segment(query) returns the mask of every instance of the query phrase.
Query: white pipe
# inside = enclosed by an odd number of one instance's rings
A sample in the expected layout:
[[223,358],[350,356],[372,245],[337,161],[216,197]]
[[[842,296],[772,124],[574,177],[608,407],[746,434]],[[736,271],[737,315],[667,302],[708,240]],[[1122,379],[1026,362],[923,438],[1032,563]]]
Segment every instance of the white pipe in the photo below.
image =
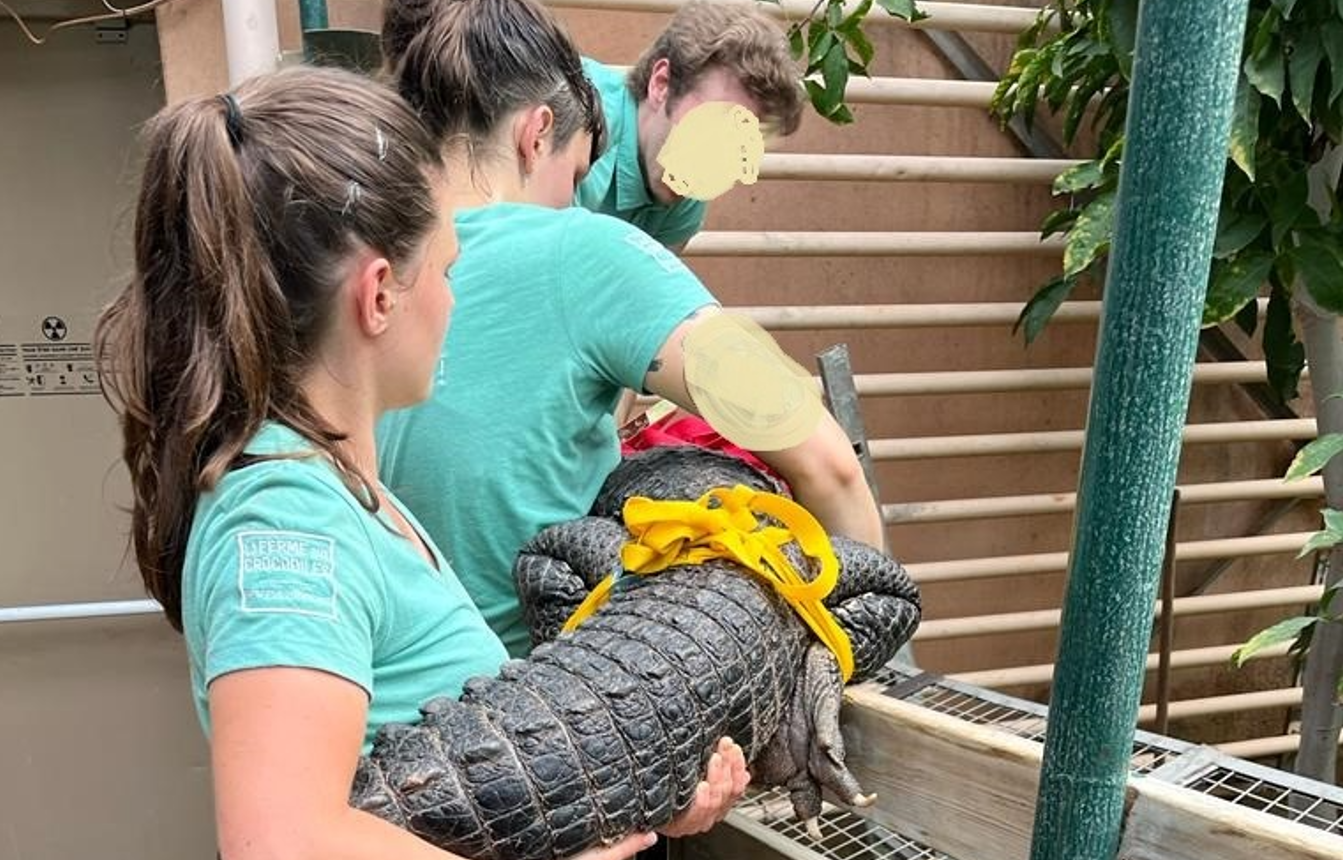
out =
[[942,182],[959,183],[1052,183],[1059,174],[1079,163],[1075,160],[1010,157],[982,157],[847,154],[766,153],[760,166],[760,178],[765,180]]
[[[1169,702],[1169,719],[1177,719],[1226,713],[1236,713],[1249,710],[1293,707],[1299,705],[1302,699],[1302,688],[1296,687],[1173,701]],[[1157,705],[1153,703],[1140,706],[1138,722],[1142,724],[1152,723],[1156,720]]]
[[[871,25],[893,25],[923,29],[1004,33],[1015,35],[1034,24],[1039,12],[1038,4],[1028,7],[1012,7],[961,2],[939,2],[935,0],[920,0],[918,7],[930,16],[912,25],[899,18],[873,11],[864,23]],[[672,13],[689,0],[544,0],[549,8],[593,10],[620,12],[645,12]],[[816,9],[812,0],[777,0],[774,5],[763,5],[761,10],[790,21],[804,19]],[[849,15],[858,4],[853,0],[844,3],[843,15]]]
[[[918,584],[1046,573],[1062,573],[1067,569],[1068,552],[1057,552],[963,559],[933,562],[913,562],[905,565],[907,571]],[[1176,561],[1203,561],[1255,557],[1299,551],[1314,532],[1299,532],[1176,543]]]
[[[994,689],[1031,684],[1048,683],[1053,679],[1054,663],[964,672],[949,674],[947,678],[964,683]],[[1171,667],[1178,669],[1221,665],[1227,663],[1240,645],[1225,645],[1171,652]],[[1287,656],[1291,643],[1282,643],[1254,653],[1247,659],[1256,661]],[[1145,670],[1151,672],[1157,669],[1158,653],[1148,653]]]
[[279,66],[280,48],[275,0],[222,0],[226,51],[230,88],[250,77],[275,70]]
[[997,86],[997,81],[979,81],[945,80],[930,78],[879,77],[867,78],[855,77],[848,82],[845,92],[846,101],[856,104],[866,104],[988,109]]
[[1035,231],[1006,231],[988,232],[954,231],[901,232],[889,231],[707,231],[696,235],[687,245],[684,255],[696,257],[867,256],[952,256],[1029,254],[1060,256],[1064,248],[1063,238],[1055,236],[1043,239]]
[[[904,524],[1064,513],[1072,512],[1075,508],[1076,492],[1002,496],[882,504],[882,511],[886,524]],[[1294,498],[1313,498],[1324,494],[1323,480],[1317,477],[1289,483],[1277,478],[1189,484],[1180,486],[1182,504],[1206,504],[1254,500]]]
[[[1257,738],[1215,745],[1214,748],[1225,755],[1243,759],[1252,759],[1298,752],[1301,740],[1301,735],[1283,735]],[[1338,742],[1343,745],[1343,737],[1340,737]]]
[[[844,95],[845,101],[854,104],[864,104],[989,109],[998,81],[945,80],[934,78],[915,78],[875,76],[870,78],[854,77],[848,81]],[[629,65],[603,63],[611,70],[623,76],[628,74],[633,67]]]
[[[824,329],[877,328],[905,329],[912,328],[974,326],[1011,326],[1020,314],[1023,304],[1019,302],[996,303],[948,303],[820,305],[796,306],[736,306],[729,309],[747,316],[770,331]],[[1072,301],[1062,303],[1051,319],[1051,323],[1094,323],[1099,319],[1101,307],[1100,301]]]
[[[1055,431],[873,439],[868,440],[871,456],[878,460],[918,460],[943,457],[948,458],[1046,453],[1081,450],[1084,430]],[[1314,439],[1318,434],[1315,419],[1273,419],[1254,421],[1190,424],[1184,428],[1183,439],[1186,445],[1301,439]]]
[[30,622],[153,614],[162,613],[162,606],[154,600],[127,600],[6,607],[0,607],[0,623]]
[[[1089,388],[1092,380],[1092,367],[1006,369],[1005,370],[945,371],[855,374],[855,385],[861,396],[938,395],[1081,389]],[[1267,377],[1266,363],[1261,361],[1198,362],[1193,369],[1193,384],[1226,384],[1263,382]],[[1302,371],[1303,379],[1309,376],[1309,367]]]
[[[913,637],[915,642],[922,642],[957,638],[1050,630],[1058,628],[1061,612],[1058,608],[997,614],[966,616],[923,621]],[[1321,585],[1308,585],[1176,598],[1174,615],[1181,617],[1316,603],[1323,589]],[[1158,618],[1161,614],[1159,605],[1154,613]]]

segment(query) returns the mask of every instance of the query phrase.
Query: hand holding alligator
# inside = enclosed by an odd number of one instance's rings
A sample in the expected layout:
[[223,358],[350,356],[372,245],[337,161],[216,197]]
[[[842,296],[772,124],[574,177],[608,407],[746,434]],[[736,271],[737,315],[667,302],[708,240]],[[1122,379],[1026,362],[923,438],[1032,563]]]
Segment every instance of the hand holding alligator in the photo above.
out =
[[717,749],[710,759],[705,779],[699,783],[692,806],[658,831],[665,836],[675,838],[697,834],[708,830],[723,819],[744,793],[750,777],[742,750],[732,739],[725,737],[719,740]]
[[653,846],[656,842],[657,836],[652,833],[634,833],[609,846],[593,848],[573,856],[568,860],[625,860],[634,856],[639,852]]

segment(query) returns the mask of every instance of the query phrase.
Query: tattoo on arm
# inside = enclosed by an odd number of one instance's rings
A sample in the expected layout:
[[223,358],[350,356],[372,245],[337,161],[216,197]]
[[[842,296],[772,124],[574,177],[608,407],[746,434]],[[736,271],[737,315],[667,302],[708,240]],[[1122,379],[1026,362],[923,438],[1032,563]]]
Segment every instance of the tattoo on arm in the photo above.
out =
[[[710,309],[717,306],[709,303],[693,310],[683,319],[682,323],[696,319],[704,314]],[[663,368],[664,361],[660,356],[652,359],[647,369],[646,375],[654,374],[658,372]],[[645,390],[642,393],[646,395],[650,393]]]

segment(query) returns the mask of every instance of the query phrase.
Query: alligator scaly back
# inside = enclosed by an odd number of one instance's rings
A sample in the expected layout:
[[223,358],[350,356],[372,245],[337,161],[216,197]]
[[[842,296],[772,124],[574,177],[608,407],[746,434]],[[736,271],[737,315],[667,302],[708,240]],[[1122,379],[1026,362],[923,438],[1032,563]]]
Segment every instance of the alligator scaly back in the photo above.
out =
[[[655,575],[621,577],[608,602],[574,631],[557,635],[562,623],[606,575],[621,571],[620,547],[630,536],[617,516],[627,498],[694,499],[711,487],[743,484],[771,492],[779,489],[771,480],[739,460],[696,448],[658,448],[628,458],[611,474],[590,516],[541,531],[520,553],[514,571],[537,646],[528,659],[507,662],[497,678],[472,679],[458,700],[436,699],[424,705],[421,724],[385,726],[358,770],[351,802],[467,858],[549,860],[663,825],[689,806],[717,740],[729,735],[744,749],[756,785],[787,785],[799,816],[812,822],[819,813],[822,784],[850,803],[870,802],[846,768],[837,720],[842,683],[836,660],[775,591],[726,558],[670,568]],[[857,681],[886,663],[912,634],[920,618],[917,589],[897,562],[860,542],[831,538],[841,568],[837,585],[825,601],[852,643]]]

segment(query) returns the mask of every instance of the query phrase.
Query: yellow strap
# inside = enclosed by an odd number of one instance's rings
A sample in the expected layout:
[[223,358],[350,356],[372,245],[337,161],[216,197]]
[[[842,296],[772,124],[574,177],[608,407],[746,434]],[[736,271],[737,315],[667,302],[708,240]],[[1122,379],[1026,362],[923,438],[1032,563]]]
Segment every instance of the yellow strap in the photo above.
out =
[[[720,488],[709,491],[695,501],[658,501],[642,497],[628,498],[623,512],[626,525],[634,537],[621,548],[621,559],[625,570],[640,574],[655,573],[676,565],[695,564],[714,558],[728,558],[740,563],[774,588],[794,609],[813,632],[834,652],[845,682],[851,677],[854,668],[851,644],[847,636],[821,601],[831,592],[838,578],[838,563],[826,533],[810,513],[790,499],[738,485],[732,489]],[[565,631],[573,630],[607,600],[616,577],[610,575],[594,589],[563,626]],[[800,575],[781,549],[795,539],[804,554],[820,562],[820,571],[810,582]],[[753,512],[769,515],[783,523],[785,527],[762,527]],[[709,506],[716,499],[718,507]]]

